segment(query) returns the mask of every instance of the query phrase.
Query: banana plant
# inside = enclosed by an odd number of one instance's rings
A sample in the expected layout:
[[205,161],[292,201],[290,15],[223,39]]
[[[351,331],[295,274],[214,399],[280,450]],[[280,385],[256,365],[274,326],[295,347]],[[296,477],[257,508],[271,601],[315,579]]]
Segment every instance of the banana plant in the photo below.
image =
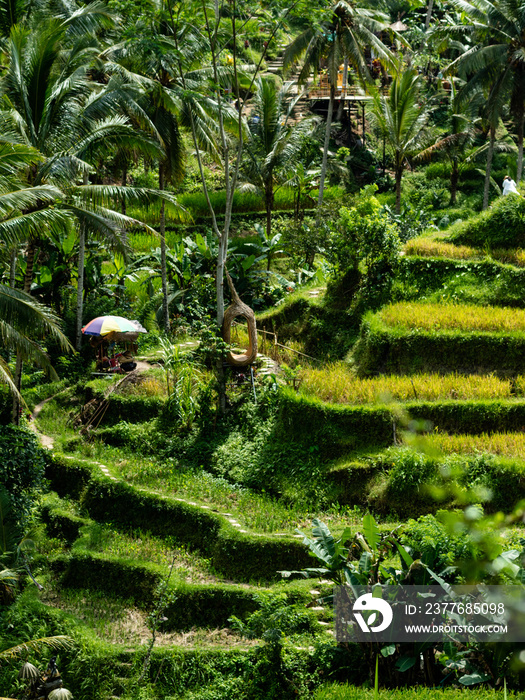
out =
[[[281,575],[286,578],[296,574],[306,578],[321,577],[332,581],[337,585],[348,585],[354,590],[358,587],[380,583],[389,585],[404,583],[416,563],[398,539],[396,529],[387,533],[381,533],[372,514],[365,514],[362,524],[362,532],[358,532],[353,535],[350,528],[346,528],[339,538],[334,537],[326,524],[317,519],[313,520],[312,538],[297,530],[303,537],[303,542],[309,549],[312,556],[320,560],[323,566],[306,568],[300,571],[280,571]],[[400,554],[400,568],[385,566],[383,561],[393,553]]]

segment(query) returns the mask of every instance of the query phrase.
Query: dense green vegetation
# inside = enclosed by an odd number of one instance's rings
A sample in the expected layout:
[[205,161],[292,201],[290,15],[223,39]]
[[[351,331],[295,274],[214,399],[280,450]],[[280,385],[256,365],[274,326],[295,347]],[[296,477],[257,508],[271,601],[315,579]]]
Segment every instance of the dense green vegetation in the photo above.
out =
[[[284,2],[178,3],[167,0],[0,2],[0,696],[57,700],[307,700],[520,697],[525,689],[524,643],[450,639],[414,644],[340,641],[332,603],[333,585],[524,585],[525,423],[525,218],[522,177],[525,112],[523,2],[505,0]],[[109,315],[135,319],[143,325],[133,373],[104,373],[82,329],[92,318]],[[230,347],[221,338],[225,310],[237,295],[256,313],[258,357],[252,366],[234,367],[226,359],[254,342],[243,322],[232,326]],[[54,655],[65,686],[48,694],[30,687],[32,674],[53,680]],[[517,180],[517,192],[502,196],[500,185],[506,175]]]

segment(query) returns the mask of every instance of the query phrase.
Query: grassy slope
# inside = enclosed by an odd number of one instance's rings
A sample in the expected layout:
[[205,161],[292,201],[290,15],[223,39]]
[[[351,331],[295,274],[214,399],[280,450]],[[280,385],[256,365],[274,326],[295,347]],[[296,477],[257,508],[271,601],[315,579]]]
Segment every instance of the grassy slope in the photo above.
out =
[[[296,506],[289,500],[300,486],[300,479],[295,491],[290,489],[286,492],[288,502],[234,487],[229,482],[215,478],[206,479],[174,468],[172,476],[163,461],[144,457],[123,448],[88,445],[75,446],[81,457],[103,462],[117,478],[124,478],[130,482],[202,504],[222,512],[230,512],[246,527],[257,532],[292,532],[295,526],[306,528],[312,515],[318,515],[327,520],[335,531],[349,523],[357,529],[360,519],[359,510],[335,507],[315,512]],[[343,312],[334,310],[324,303],[322,297],[303,291],[293,295],[279,308],[262,315],[259,320],[261,327],[277,331],[280,343],[295,341],[301,350],[332,358],[341,358],[356,337],[356,327],[349,325]],[[133,561],[139,558],[165,567],[175,556],[178,570],[177,579],[192,583],[213,583],[221,579],[204,558],[181,547],[174,549],[168,541],[158,540],[141,531],[127,533],[104,526],[92,524],[85,526],[73,550]],[[83,624],[86,630],[81,634],[105,636],[106,641],[128,646],[147,639],[147,628],[143,612],[125,601],[68,589],[53,588],[44,594],[44,603],[67,613],[77,632]],[[200,648],[247,648],[247,643],[230,632],[220,634],[203,631],[184,638],[179,633],[161,634],[160,645],[173,644],[182,647],[196,645]],[[64,415],[57,404],[50,403],[41,416],[41,425],[44,431],[62,438],[75,440],[76,433],[70,428],[64,434]],[[326,699],[362,697],[360,691],[342,688],[326,695]],[[346,468],[345,458],[340,458],[332,464],[336,472]],[[367,457],[375,452],[368,447],[364,452],[353,453],[353,458]],[[56,547],[55,555],[62,552],[62,545],[58,542],[50,548]],[[485,440],[483,449],[497,450]],[[381,529],[386,529],[395,524],[386,520]],[[91,602],[89,610],[85,608],[86,595]],[[365,404],[370,397],[365,394],[360,400]],[[317,382],[323,384],[322,368]],[[473,449],[463,443],[460,450]],[[410,691],[402,697],[412,698]],[[508,388],[504,381],[504,397]],[[444,391],[458,391],[453,387]],[[498,441],[492,436],[492,445]],[[392,385],[400,381],[393,378]],[[448,249],[442,252],[451,255]]]

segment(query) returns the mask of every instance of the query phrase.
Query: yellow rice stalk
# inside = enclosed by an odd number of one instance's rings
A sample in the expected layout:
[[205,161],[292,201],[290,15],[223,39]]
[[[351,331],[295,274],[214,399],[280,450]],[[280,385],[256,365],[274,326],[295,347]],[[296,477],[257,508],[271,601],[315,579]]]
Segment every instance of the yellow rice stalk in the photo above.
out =
[[452,330],[508,333],[525,331],[525,310],[502,307],[484,307],[473,305],[439,304],[402,302],[382,308],[379,314],[384,323],[390,326],[399,326],[409,329],[417,329],[422,331],[441,330]]
[[425,441],[430,449],[434,449],[446,454],[455,453],[472,454],[487,453],[510,458],[519,457],[523,458],[525,454],[525,433],[501,433],[474,435],[450,435],[437,433],[426,437]]
[[[507,398],[511,397],[511,382],[491,375],[484,376],[478,375],[467,376],[456,374],[445,375],[425,374],[410,376],[382,376],[364,379],[357,379],[345,363],[340,362],[320,368],[305,368],[301,374],[302,380],[301,391],[330,403],[351,404],[381,403],[393,400],[404,402],[419,400],[431,401],[446,400],[492,399]],[[520,379],[520,386],[525,390],[525,377]]]

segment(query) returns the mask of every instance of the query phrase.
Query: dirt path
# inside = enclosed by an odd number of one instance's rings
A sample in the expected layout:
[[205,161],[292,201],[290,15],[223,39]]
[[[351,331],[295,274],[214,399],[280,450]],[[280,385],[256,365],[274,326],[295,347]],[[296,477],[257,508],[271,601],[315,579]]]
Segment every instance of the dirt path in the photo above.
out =
[[[32,413],[31,419],[28,426],[31,431],[34,432],[43,447],[51,450],[54,446],[54,439],[51,437],[42,433],[37,426],[36,421],[45,404],[53,399],[56,395],[55,395],[46,399],[35,406]],[[137,361],[137,366],[134,372],[137,375],[151,368],[151,364],[146,361]],[[106,472],[109,476],[109,471],[103,465],[99,465],[105,473]]]
[[49,436],[45,435],[38,430],[36,423],[36,419],[37,419],[45,404],[54,398],[53,396],[41,402],[35,406],[32,415],[31,419],[28,426],[30,430],[34,432],[37,437],[44,448],[53,449],[54,444],[54,440]]

